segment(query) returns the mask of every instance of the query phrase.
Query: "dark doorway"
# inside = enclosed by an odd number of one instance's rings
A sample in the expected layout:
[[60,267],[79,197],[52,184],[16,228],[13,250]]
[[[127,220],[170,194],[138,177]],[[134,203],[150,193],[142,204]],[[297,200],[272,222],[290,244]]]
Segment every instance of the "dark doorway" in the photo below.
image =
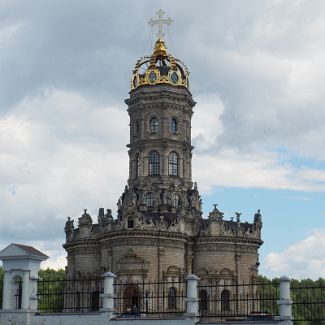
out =
[[223,290],[221,294],[221,310],[222,312],[229,311],[230,311],[230,292],[227,290]]
[[207,311],[208,309],[208,300],[207,291],[203,289],[201,290],[200,291],[199,296],[200,300],[199,305],[199,309],[202,313],[202,311]]
[[127,312],[135,313],[139,311],[139,302],[140,300],[139,291],[137,287],[133,285],[130,285],[125,289],[123,298],[124,302],[124,311]]
[[96,311],[99,310],[99,292],[97,291],[93,291],[91,297],[91,309],[92,311]]

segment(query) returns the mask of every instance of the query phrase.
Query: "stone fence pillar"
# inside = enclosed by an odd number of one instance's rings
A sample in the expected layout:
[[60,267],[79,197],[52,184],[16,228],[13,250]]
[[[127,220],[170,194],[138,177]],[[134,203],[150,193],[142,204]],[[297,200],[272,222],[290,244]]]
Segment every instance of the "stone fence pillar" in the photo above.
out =
[[291,325],[293,320],[292,313],[292,302],[290,294],[290,280],[287,276],[282,276],[280,279],[280,296],[278,301],[277,302],[279,310],[279,316],[280,320],[285,321],[286,321],[286,324]]
[[30,279],[30,310],[35,311],[39,310],[38,309],[38,304],[37,289],[37,285],[38,277],[34,276],[31,276]]
[[195,275],[194,274],[190,274],[186,279],[187,279],[187,296],[186,300],[187,304],[186,312],[185,316],[191,318],[195,318],[199,316],[199,306],[198,289],[197,289],[199,278]]
[[2,305],[2,309],[6,310],[11,309],[11,295],[10,288],[11,290],[10,279],[10,275],[11,275],[10,271],[6,270],[4,270],[3,285],[3,294]]
[[109,319],[113,318],[114,310],[114,278],[116,278],[116,275],[111,272],[107,272],[103,274],[104,280],[104,293],[101,295],[102,299],[102,303],[103,307],[102,307],[101,311],[109,312]]
[[30,271],[28,270],[24,270],[23,273],[22,292],[22,298],[21,307],[23,310],[27,310],[29,309],[30,291]]

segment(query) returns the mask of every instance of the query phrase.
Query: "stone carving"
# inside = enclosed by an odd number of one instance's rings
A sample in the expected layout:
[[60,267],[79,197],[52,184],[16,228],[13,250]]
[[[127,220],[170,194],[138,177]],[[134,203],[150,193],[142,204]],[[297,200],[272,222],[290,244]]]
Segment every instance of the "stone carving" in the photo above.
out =
[[74,230],[74,220],[71,220],[69,216],[66,221],[64,230],[66,234],[66,240],[69,241],[72,239]]
[[108,219],[106,215],[104,213],[104,208],[100,208],[99,210],[98,217],[98,222],[101,227],[102,227],[108,224]]
[[163,204],[166,205],[168,204],[168,195],[167,191],[163,191]]
[[78,219],[79,237],[82,238],[87,237],[90,235],[92,227],[92,220],[91,216],[87,213],[87,209],[84,209],[84,214],[79,218]]
[[260,212],[260,210],[259,208],[257,212],[254,216],[254,223],[260,223],[261,225],[262,221],[262,216]]
[[78,219],[78,223],[79,227],[82,226],[91,226],[92,224],[92,219],[88,213],[87,214],[87,209],[84,209],[84,214],[79,218]]

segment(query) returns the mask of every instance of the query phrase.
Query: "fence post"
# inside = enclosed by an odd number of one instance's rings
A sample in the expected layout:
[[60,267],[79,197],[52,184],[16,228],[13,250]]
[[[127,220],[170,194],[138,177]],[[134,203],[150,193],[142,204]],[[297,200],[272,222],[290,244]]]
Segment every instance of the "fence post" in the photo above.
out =
[[186,278],[187,280],[187,296],[186,300],[187,304],[186,312],[185,316],[189,318],[195,318],[199,316],[199,305],[198,292],[197,288],[199,279],[195,274],[191,274]]
[[102,307],[101,311],[108,312],[109,314],[109,319],[113,318],[114,310],[114,278],[116,278],[116,275],[111,272],[107,272],[103,274],[104,280],[104,293],[101,295],[102,299]]
[[280,279],[280,296],[278,302],[277,300],[277,304],[279,308],[279,316],[280,320],[285,321],[286,321],[286,324],[291,325],[293,320],[292,313],[292,302],[290,294],[290,280],[287,276],[282,276]]
[[3,283],[3,294],[2,305],[2,309],[6,310],[11,309],[11,300],[12,300],[10,288],[10,271],[6,270],[4,270]]
[[29,307],[30,299],[30,270],[23,270],[23,274],[22,293],[22,299],[21,308],[24,310],[28,310],[30,306]]
[[37,285],[38,277],[34,276],[31,276],[30,279],[30,309],[33,311],[37,311],[38,309],[38,304],[37,289]]

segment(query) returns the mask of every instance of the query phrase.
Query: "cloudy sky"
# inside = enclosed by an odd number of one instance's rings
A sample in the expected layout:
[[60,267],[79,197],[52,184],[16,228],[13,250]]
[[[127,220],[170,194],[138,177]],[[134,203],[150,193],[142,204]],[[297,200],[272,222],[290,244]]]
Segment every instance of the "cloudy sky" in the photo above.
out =
[[96,221],[99,206],[116,210],[116,203],[126,183],[128,170],[127,144],[128,140],[128,117],[124,100],[128,96],[131,72],[138,58],[151,52],[156,33],[147,23],[160,7],[175,21],[165,33],[169,52],[184,61],[191,71],[191,91],[197,103],[193,120],[193,142],[195,146],[193,161],[193,179],[197,181],[203,198],[205,217],[215,202],[228,218],[241,211],[243,220],[251,221],[256,210],[261,209],[264,223],[263,236],[265,243],[260,251],[261,273],[268,276],[325,277],[325,52],[325,1],[319,1],[255,0],[156,1],[58,0],[1,0],[0,8],[0,249],[12,242],[32,244],[52,257],[44,266],[57,267],[65,265],[63,223],[68,215],[76,220],[86,207]]

